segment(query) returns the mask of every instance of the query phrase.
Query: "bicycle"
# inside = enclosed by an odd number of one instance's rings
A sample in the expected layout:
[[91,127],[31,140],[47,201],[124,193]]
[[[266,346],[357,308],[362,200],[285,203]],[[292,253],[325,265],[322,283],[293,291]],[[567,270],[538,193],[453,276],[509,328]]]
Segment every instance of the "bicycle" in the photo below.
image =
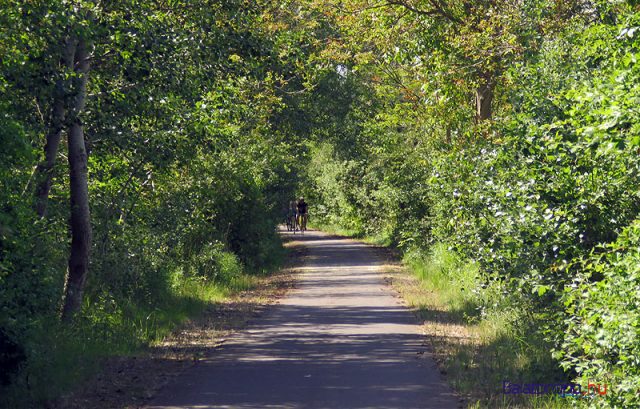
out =
[[306,213],[298,215],[297,225],[298,224],[299,225],[301,233],[305,233],[303,232],[307,230],[307,228],[308,214]]
[[288,231],[290,231],[294,233],[294,235],[298,228],[297,221],[297,215],[293,214],[295,215],[292,215],[288,216],[287,224],[288,226]]
[[285,224],[288,232],[289,231],[293,231],[295,226],[295,215],[287,215],[285,218]]

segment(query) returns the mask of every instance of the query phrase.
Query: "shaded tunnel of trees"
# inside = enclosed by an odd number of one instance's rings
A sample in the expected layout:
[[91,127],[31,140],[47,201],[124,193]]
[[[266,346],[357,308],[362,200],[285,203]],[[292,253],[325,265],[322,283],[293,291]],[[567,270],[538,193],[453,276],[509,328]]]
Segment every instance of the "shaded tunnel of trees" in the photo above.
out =
[[87,351],[115,354],[151,342],[155,338],[136,324],[151,313],[166,317],[201,288],[233,286],[242,275],[262,274],[279,267],[283,251],[276,230],[289,200],[303,193],[310,201],[313,224],[346,228],[358,234],[381,236],[404,253],[426,255],[438,247],[478,266],[480,272],[466,295],[482,316],[508,311],[511,329],[524,339],[536,339],[538,361],[527,368],[541,377],[560,373],[567,379],[606,379],[617,391],[599,402],[607,407],[640,405],[640,292],[640,9],[636,1],[574,0],[434,0],[136,1],[0,1],[0,366],[0,389],[20,391],[31,402],[41,402],[70,387],[75,379],[58,380],[62,368],[101,355]]

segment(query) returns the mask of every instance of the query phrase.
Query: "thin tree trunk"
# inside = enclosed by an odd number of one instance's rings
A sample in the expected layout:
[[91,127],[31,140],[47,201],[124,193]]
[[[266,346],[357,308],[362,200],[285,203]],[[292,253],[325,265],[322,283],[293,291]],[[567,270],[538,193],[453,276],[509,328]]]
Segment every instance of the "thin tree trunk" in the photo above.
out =
[[43,218],[46,214],[48,198],[52,182],[53,174],[53,170],[63,127],[64,115],[64,99],[55,95],[52,112],[51,124],[47,133],[45,147],[44,146],[45,157],[44,161],[38,164],[36,171],[36,177],[38,181],[36,189],[36,211],[39,217]]
[[[36,177],[37,185],[35,191],[35,209],[39,217],[45,217],[47,208],[49,193],[51,188],[53,176],[53,171],[63,128],[64,128],[65,104],[65,79],[59,79],[55,85],[50,122],[44,149],[45,159],[36,167]],[[69,70],[73,68],[73,54],[75,50],[75,45],[70,39],[66,39],[64,45],[63,56],[61,60],[62,66]]]
[[495,84],[490,78],[486,82],[476,89],[476,122],[479,123],[485,120],[491,119],[492,115],[492,103],[494,94],[494,90]]
[[86,41],[80,38],[77,45],[74,59],[76,76],[73,82],[74,97],[68,122],[68,156],[70,175],[70,225],[72,238],[62,317],[63,321],[69,321],[81,306],[85,284],[89,266],[92,231],[90,221],[90,213],[88,191],[88,179],[87,156],[82,122],[80,116],[84,108],[86,96],[86,88],[90,66]]

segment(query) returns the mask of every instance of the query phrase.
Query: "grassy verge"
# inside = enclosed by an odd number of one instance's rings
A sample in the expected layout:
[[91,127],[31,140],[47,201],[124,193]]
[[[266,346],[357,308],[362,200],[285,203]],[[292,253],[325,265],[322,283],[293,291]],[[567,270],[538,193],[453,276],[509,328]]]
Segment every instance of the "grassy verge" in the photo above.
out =
[[[72,325],[62,325],[56,320],[44,321],[33,327],[28,336],[31,341],[27,346],[29,360],[11,387],[1,391],[0,407],[22,408],[37,407],[124,407],[121,400],[128,396],[131,404],[143,401],[164,378],[150,379],[151,371],[157,374],[171,374],[202,355],[212,346],[209,341],[216,338],[210,333],[200,335],[208,342],[201,342],[200,349],[194,349],[194,339],[189,340],[188,347],[184,347],[185,331],[192,333],[203,320],[220,335],[222,329],[231,329],[239,326],[278,290],[274,283],[279,274],[248,274],[233,263],[227,263],[216,280],[182,276],[177,274],[166,294],[154,303],[141,303],[134,300],[115,300],[107,296],[89,300],[83,312]],[[130,384],[123,384],[123,379],[130,379]]]
[[565,382],[564,377],[550,358],[549,347],[542,338],[542,334],[537,333],[525,324],[528,315],[525,307],[517,303],[518,297],[511,298],[498,283],[487,285],[478,266],[474,263],[461,260],[444,246],[436,245],[427,254],[417,251],[408,252],[402,259],[407,268],[401,268],[393,274],[395,287],[424,323],[424,329],[431,342],[435,357],[450,383],[466,399],[470,408],[563,408],[571,406],[565,398],[554,396],[509,395],[503,393],[503,380],[518,383],[546,383]]

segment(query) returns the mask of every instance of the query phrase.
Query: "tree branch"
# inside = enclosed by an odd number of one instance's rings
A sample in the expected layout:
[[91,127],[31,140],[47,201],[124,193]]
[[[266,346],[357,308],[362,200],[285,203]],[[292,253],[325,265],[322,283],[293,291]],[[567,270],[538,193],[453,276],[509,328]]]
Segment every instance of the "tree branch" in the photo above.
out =
[[387,4],[403,7],[410,11],[420,15],[433,16],[439,16],[443,17],[452,22],[461,25],[462,21],[446,10],[438,0],[429,0],[429,2],[433,8],[429,10],[422,9],[418,8],[413,5],[409,4],[406,0],[389,0]]

